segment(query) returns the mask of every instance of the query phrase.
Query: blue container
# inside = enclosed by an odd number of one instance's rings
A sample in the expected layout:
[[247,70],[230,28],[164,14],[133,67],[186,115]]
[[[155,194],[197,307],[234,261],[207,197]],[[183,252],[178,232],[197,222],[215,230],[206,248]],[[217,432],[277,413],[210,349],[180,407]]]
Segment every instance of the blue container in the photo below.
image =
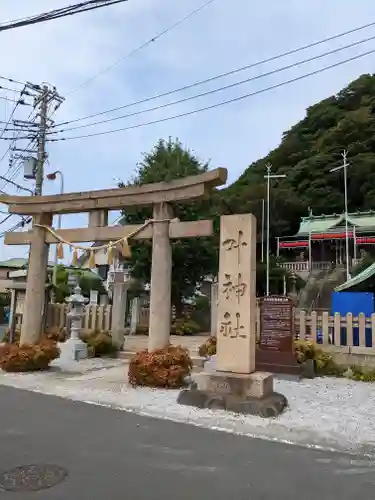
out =
[[[370,317],[374,312],[374,294],[369,292],[332,292],[332,307],[331,314],[333,315],[337,313],[345,317],[348,313],[352,313],[353,317],[357,317],[361,313],[365,314],[366,317]],[[365,347],[372,347],[372,335],[371,328],[366,328],[365,333]],[[340,345],[347,346],[347,331],[345,327],[340,329]],[[359,330],[356,326],[353,330],[353,346],[359,346]],[[332,332],[332,340],[334,343],[334,332]]]

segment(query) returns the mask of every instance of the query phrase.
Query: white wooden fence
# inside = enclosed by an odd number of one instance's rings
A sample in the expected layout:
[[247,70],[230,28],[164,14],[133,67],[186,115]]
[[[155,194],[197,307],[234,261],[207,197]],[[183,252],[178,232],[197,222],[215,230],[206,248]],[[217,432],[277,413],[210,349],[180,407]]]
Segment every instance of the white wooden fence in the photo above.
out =
[[[103,306],[93,305],[85,306],[85,313],[83,323],[83,328],[93,330],[102,330],[109,331],[111,328],[111,322],[112,306],[110,305]],[[63,304],[48,304],[46,326],[62,327],[66,326],[68,321],[67,314],[70,306]],[[139,326],[147,328],[149,323],[149,300],[142,298],[139,303],[139,307],[138,322]],[[172,318],[176,317],[174,309],[172,312]],[[130,307],[130,316],[132,312]]]
[[[310,313],[296,309],[294,315],[294,323],[295,335],[297,339],[306,339],[317,342],[326,348],[339,352],[348,352],[352,354],[358,354],[375,355],[375,313],[368,317],[361,313],[356,318],[350,313],[345,316],[336,315],[332,316],[327,312],[318,312],[314,311]],[[87,305],[85,309],[83,328],[89,330],[110,331],[112,306]],[[69,306],[62,304],[49,304],[47,310],[46,327],[62,327],[67,326],[68,322],[67,314]],[[148,304],[142,303],[140,308],[139,325],[148,326]],[[258,337],[260,333],[260,311],[257,307],[256,329]]]
[[[97,305],[87,305],[85,308],[85,314],[83,320],[82,327],[86,330],[110,331],[111,327],[111,322],[112,306],[110,305],[101,306]],[[69,306],[64,304],[48,304],[47,309],[46,327],[57,327],[61,328],[68,325],[68,321],[67,314],[69,310]]]
[[359,314],[356,318],[350,312],[346,316],[342,316],[338,313],[331,317],[328,312],[318,313],[314,311],[308,314],[304,311],[297,310],[295,314],[295,327],[296,337],[302,340],[307,339],[321,343],[324,347],[341,348],[349,348],[351,354],[375,354],[375,313],[368,317],[363,314]]

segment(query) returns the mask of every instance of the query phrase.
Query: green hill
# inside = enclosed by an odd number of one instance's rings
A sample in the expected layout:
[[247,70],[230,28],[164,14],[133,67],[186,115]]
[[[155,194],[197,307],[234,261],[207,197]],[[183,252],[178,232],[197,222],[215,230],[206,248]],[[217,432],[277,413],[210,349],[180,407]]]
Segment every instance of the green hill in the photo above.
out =
[[336,95],[329,97],[307,109],[305,118],[283,134],[281,144],[266,156],[250,165],[238,180],[222,193],[224,201],[233,212],[254,212],[261,221],[261,200],[265,196],[265,164],[271,162],[273,172],[287,175],[286,179],[272,181],[272,219],[271,230],[274,236],[293,233],[297,231],[300,215],[307,215],[308,206],[312,208],[314,214],[342,213],[343,209],[343,172],[329,173],[330,169],[342,163],[341,153],[345,148],[348,152],[348,199],[349,211],[375,209],[375,75],[362,75]]

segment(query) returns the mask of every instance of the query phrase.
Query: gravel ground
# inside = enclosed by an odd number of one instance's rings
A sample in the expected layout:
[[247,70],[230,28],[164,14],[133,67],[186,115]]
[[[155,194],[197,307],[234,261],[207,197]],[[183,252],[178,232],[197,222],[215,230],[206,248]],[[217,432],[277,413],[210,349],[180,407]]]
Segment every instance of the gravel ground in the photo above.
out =
[[349,381],[344,379],[320,378],[310,381],[276,380],[275,390],[285,395],[289,402],[289,409],[276,419],[263,419],[259,417],[244,416],[217,410],[200,410],[179,405],[175,402],[179,391],[167,390],[153,390],[145,388],[133,389],[127,385],[125,374],[128,366],[121,360],[86,360],[78,363],[56,367],[48,372],[35,374],[9,374],[0,372],[0,384],[105,406],[151,416],[229,432],[278,441],[312,446],[330,449],[375,454],[375,384]]

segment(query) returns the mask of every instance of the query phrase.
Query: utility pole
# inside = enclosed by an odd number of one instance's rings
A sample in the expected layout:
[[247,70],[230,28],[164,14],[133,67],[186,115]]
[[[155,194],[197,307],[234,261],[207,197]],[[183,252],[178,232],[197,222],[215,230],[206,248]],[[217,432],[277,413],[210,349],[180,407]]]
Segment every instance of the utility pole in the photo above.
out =
[[26,83],[27,95],[33,98],[33,106],[35,113],[34,117],[25,121],[23,120],[14,120],[13,122],[16,129],[21,133],[29,133],[22,138],[30,140],[26,148],[12,148],[12,150],[20,153],[16,158],[23,161],[24,173],[24,179],[35,180],[35,189],[34,194],[38,196],[42,196],[44,177],[44,165],[48,156],[46,150],[47,135],[49,128],[55,123],[48,117],[54,113],[64,100],[58,93],[56,88],[46,84],[39,85],[28,82]]
[[347,169],[349,165],[347,161],[347,151],[344,150],[341,156],[342,156],[343,162],[340,166],[330,169],[330,172],[334,172],[338,171],[343,170],[344,178],[344,206],[345,226],[345,230],[346,262],[346,274],[347,282],[351,278],[350,271],[349,242],[348,219],[348,204],[347,181]]
[[39,100],[40,100],[39,117],[40,118],[39,125],[39,129],[37,139],[37,160],[35,184],[35,195],[40,196],[42,195],[42,191],[44,176],[44,163],[46,159],[46,150],[45,146],[46,142],[47,120],[48,103],[49,95],[49,90],[47,86],[43,85],[41,93]]
[[[40,85],[27,82],[26,85],[27,91],[26,95],[33,98],[33,110],[26,121],[22,120],[12,120],[17,131],[22,134],[21,139],[30,141],[25,148],[13,147],[11,151],[18,151],[17,159],[23,163],[24,179],[35,180],[35,187],[34,191],[30,191],[32,195],[38,196],[42,196],[43,192],[43,184],[45,176],[44,171],[44,165],[47,158],[46,146],[48,129],[55,123],[50,118],[62,103],[64,100],[58,93],[56,88],[44,83]],[[55,263],[53,278],[53,283],[56,284],[56,271],[57,267]],[[61,215],[59,218],[59,228],[61,224]],[[48,258],[48,253],[46,253],[46,262]],[[57,244],[55,253],[57,257]],[[62,182],[63,183],[62,175],[60,171]],[[29,261],[31,260],[31,256],[29,256]],[[32,119],[30,115],[34,115]]]
[[269,278],[270,270],[269,268],[270,266],[269,260],[270,256],[270,183],[271,179],[280,178],[284,178],[287,176],[284,174],[272,174],[271,172],[272,168],[271,164],[266,164],[266,175],[263,177],[267,179],[267,217],[266,240],[266,295],[269,296],[270,276]]
[[261,225],[262,223],[261,232],[261,261],[263,264],[264,260],[264,235],[265,209],[265,200],[263,197],[262,202],[262,216]]

